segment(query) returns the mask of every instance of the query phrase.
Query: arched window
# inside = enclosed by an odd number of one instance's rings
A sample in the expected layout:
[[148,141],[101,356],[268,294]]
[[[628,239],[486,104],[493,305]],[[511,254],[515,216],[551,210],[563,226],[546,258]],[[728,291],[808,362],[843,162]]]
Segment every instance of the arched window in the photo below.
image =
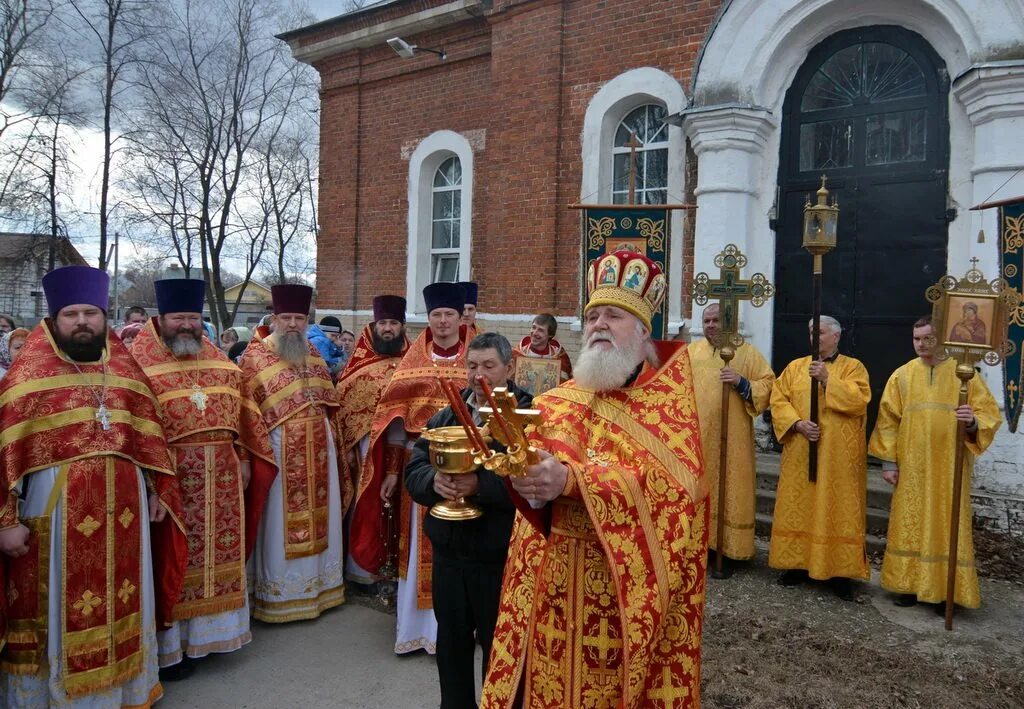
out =
[[[667,204],[669,136],[668,125],[662,122],[666,115],[666,108],[657,104],[645,104],[634,109],[620,122],[615,132],[613,150],[613,182],[612,199],[615,204],[628,204],[631,145],[636,149],[635,199],[637,204]],[[636,143],[630,138],[635,135]]]
[[443,161],[434,174],[432,183],[431,242],[431,282],[454,282],[459,280],[459,268],[461,237],[462,193],[462,168],[458,157],[452,156]]

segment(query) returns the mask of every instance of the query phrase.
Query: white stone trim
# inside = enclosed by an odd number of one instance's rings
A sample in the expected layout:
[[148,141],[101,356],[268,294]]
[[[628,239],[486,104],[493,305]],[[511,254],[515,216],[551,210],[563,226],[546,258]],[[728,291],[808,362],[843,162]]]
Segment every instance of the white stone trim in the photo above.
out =
[[474,153],[470,142],[465,136],[450,130],[442,130],[431,134],[421,141],[409,158],[408,203],[408,220],[406,295],[410,314],[426,314],[421,289],[431,282],[430,244],[431,224],[431,190],[434,173],[443,161],[453,155],[459,158],[462,171],[461,223],[459,265],[459,280],[471,280],[471,270],[474,170]]
[[331,20],[281,35],[289,44],[294,59],[311,65],[321,59],[353,49],[384,44],[391,37],[414,34],[451,24],[477,16],[483,4],[481,0],[456,0],[445,4],[355,30],[345,34],[303,46],[299,40],[304,31],[329,24]]
[[[603,85],[590,100],[585,114],[582,137],[582,176],[580,202],[591,204],[610,204],[613,175],[612,147],[616,128],[621,120],[632,110],[643,104],[654,103],[664,105],[669,115],[683,110],[687,104],[687,97],[681,84],[668,73],[653,67],[641,67],[624,72]],[[669,329],[682,320],[681,306],[683,271],[683,216],[680,210],[670,212],[671,239],[670,244],[668,311]],[[681,129],[669,125],[668,166],[668,202],[680,201],[685,191],[685,143]]]

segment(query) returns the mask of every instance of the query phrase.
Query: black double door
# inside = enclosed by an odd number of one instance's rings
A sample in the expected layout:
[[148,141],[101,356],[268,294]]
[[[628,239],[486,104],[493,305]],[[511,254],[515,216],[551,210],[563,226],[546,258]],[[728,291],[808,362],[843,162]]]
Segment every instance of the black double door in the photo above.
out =
[[837,318],[845,329],[839,350],[864,362],[870,374],[872,393],[869,427],[873,424],[882,390],[891,372],[914,356],[911,338],[912,322],[931,311],[923,292],[945,272],[947,256],[948,128],[948,82],[942,62],[921,37],[898,27],[870,27],[838,33],[812,50],[787,94],[783,119],[776,240],[773,365],[778,373],[792,360],[810,353],[807,322],[811,312],[811,256],[801,247],[804,203],[819,187],[822,174],[840,207],[837,248],[824,257],[823,313]]

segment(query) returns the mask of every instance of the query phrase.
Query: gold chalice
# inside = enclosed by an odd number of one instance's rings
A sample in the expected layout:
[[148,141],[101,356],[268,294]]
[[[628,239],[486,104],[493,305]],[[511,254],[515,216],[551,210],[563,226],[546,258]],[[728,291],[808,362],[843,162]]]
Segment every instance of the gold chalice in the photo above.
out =
[[[448,426],[423,431],[423,437],[428,440],[431,465],[440,472],[452,475],[473,473],[482,463],[483,451],[475,451],[462,426]],[[430,510],[431,516],[448,521],[459,521],[479,518],[484,511],[460,497],[453,500],[445,500],[434,505]],[[485,442],[489,442],[491,438],[484,436]]]

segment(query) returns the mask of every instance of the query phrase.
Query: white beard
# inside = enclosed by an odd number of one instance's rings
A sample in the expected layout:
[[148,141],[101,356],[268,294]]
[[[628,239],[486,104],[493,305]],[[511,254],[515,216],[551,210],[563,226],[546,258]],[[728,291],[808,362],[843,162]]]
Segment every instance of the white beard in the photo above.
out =
[[[595,391],[605,391],[622,388],[637,368],[645,360],[645,343],[642,336],[643,330],[638,327],[637,336],[622,344],[616,343],[608,333],[594,333],[585,342],[579,358],[573,368],[574,379],[581,387]],[[613,349],[606,350],[595,347],[596,342],[607,341],[612,343]]]

